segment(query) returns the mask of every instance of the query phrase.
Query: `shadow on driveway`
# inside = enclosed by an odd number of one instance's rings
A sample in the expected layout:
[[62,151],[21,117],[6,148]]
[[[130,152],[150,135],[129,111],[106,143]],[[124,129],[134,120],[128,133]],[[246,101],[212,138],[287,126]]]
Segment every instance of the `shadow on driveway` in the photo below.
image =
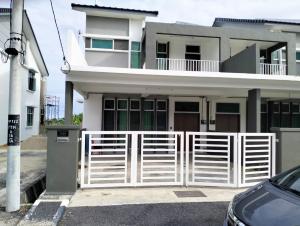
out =
[[67,208],[67,209],[63,218],[59,224],[60,226],[67,225],[101,225],[114,226],[118,225],[127,226],[127,225],[134,226],[148,226],[152,225],[159,226],[177,226],[181,225],[194,226],[194,225],[201,226],[222,226],[225,215],[227,210],[228,202],[202,202],[200,203],[174,203],[152,204],[145,204],[123,205],[113,206],[73,207]]

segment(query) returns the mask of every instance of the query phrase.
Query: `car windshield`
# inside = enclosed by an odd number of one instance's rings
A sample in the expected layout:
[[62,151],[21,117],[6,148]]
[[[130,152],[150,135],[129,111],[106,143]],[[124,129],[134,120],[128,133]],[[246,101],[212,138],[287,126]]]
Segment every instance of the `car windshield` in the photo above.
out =
[[294,170],[275,179],[269,181],[274,185],[284,190],[285,190],[289,191],[299,196],[300,196],[300,168],[298,168]]

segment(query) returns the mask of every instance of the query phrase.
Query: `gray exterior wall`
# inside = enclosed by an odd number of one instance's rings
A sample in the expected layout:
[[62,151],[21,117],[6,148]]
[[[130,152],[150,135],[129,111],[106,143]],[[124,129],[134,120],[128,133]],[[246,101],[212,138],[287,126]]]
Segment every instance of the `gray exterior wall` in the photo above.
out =
[[271,131],[276,133],[276,137],[278,141],[276,145],[276,172],[279,173],[294,167],[300,165],[300,148],[299,150],[300,144],[300,129],[298,128],[272,128]]
[[300,63],[296,63],[296,74],[299,75],[300,75]]
[[255,44],[228,59],[223,62],[222,67],[222,71],[224,72],[245,73],[253,73],[255,74],[260,72],[259,69],[260,64],[259,59],[259,50],[256,44]]
[[86,51],[85,56],[86,59],[89,66],[94,66],[113,67],[119,67],[128,68],[128,52],[116,52],[94,51]]
[[128,36],[129,34],[129,20],[127,19],[111,18],[101,17],[91,16],[87,16],[86,23],[86,33],[90,34],[107,35],[111,35]]
[[208,27],[192,25],[173,24],[148,22],[145,28],[145,41],[146,45],[145,52],[145,60],[147,69],[156,69],[156,46],[157,34],[174,35],[202,37],[206,37],[219,38],[220,42],[219,50],[220,54],[219,53],[221,63],[230,58],[230,39],[252,40],[261,41],[280,42],[287,43],[288,74],[296,74],[296,34],[280,33],[281,32],[276,33],[261,29],[251,29],[253,30],[238,28]]

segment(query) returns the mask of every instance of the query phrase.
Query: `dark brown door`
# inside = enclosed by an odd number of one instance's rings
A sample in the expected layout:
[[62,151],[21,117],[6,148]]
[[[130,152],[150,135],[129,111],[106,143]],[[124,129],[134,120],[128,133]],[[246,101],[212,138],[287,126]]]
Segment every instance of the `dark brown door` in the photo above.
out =
[[238,114],[216,114],[216,131],[219,132],[240,132],[240,115]]
[[182,132],[191,131],[199,131],[199,113],[175,113],[174,116],[174,130],[177,131],[184,131]]

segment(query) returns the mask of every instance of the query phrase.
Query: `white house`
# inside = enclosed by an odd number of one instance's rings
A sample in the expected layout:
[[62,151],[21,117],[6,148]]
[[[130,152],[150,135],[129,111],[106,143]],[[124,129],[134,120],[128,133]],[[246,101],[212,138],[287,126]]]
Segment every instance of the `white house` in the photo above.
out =
[[[34,135],[38,135],[39,134],[41,118],[41,111],[43,108],[43,100],[46,90],[46,79],[49,74],[41,52],[32,27],[28,16],[25,10],[23,21],[23,33],[24,41],[23,39],[24,56],[22,64],[22,80],[23,78],[22,92],[21,125],[20,124],[21,141],[25,140]],[[9,60],[4,62],[7,57],[4,52],[4,44],[9,37],[10,33],[10,26],[9,22],[10,16],[10,9],[0,8],[0,26],[1,30],[0,35],[0,44],[1,57],[4,61],[0,61],[0,101],[1,105],[0,112],[0,145],[5,145],[7,142],[7,127],[9,92],[9,83],[10,67]]]
[[[88,187],[158,185],[198,185],[229,186],[252,185],[275,174],[275,134],[269,133],[271,127],[300,127],[300,78],[297,73],[296,55],[297,35],[291,32],[274,32],[267,29],[252,27],[203,26],[181,23],[164,23],[144,22],[147,16],[156,16],[159,12],[92,5],[72,4],[73,10],[82,12],[86,19],[86,28],[82,35],[85,45],[83,50],[79,47],[78,42],[74,35],[70,34],[68,41],[68,59],[70,66],[63,69],[66,75],[66,100],[65,115],[67,122],[71,123],[73,100],[73,88],[84,97],[83,126],[86,130],[82,140],[87,157],[82,151],[82,167],[87,163],[87,168],[81,167],[81,187]],[[274,58],[275,53],[284,50],[284,61]]]

